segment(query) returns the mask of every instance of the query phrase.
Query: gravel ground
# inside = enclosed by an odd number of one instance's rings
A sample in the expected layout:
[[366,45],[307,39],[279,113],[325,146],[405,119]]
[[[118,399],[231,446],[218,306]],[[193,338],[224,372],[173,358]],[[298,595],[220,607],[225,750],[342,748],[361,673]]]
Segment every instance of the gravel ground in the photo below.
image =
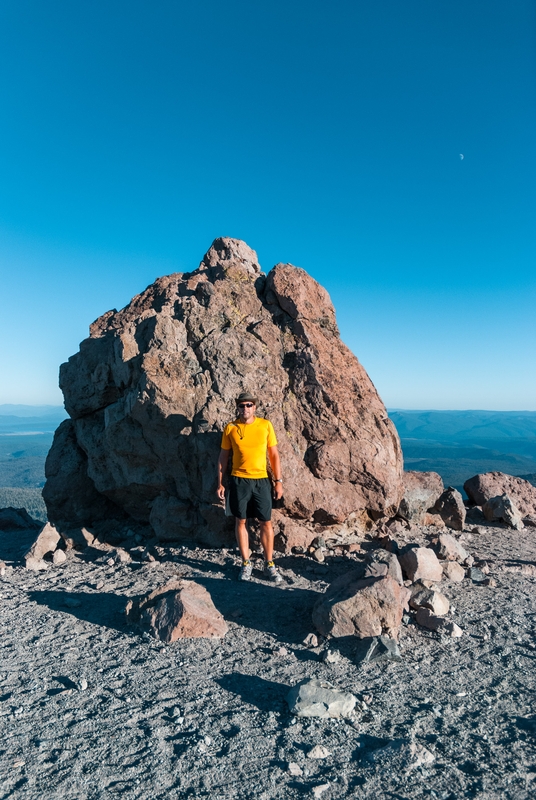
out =
[[[497,585],[441,584],[455,609],[451,616],[465,632],[458,640],[420,629],[411,621],[403,626],[400,641],[402,659],[359,665],[353,655],[355,642],[328,642],[342,654],[338,664],[323,663],[322,648],[308,649],[302,642],[311,631],[311,608],[329,581],[363,557],[332,557],[323,565],[305,557],[281,557],[278,562],[285,580],[283,587],[265,583],[260,574],[249,584],[236,583],[237,561],[234,552],[169,547],[151,564],[107,564],[108,555],[90,548],[41,574],[27,571],[19,561],[31,542],[30,535],[0,533],[0,557],[9,565],[0,581],[1,624],[0,693],[0,798],[153,798],[356,798],[515,798],[519,800],[536,796],[536,529],[513,531],[492,527],[465,536],[464,544],[474,556],[486,560]],[[206,587],[230,627],[224,640],[184,640],[166,646],[127,626],[123,609],[129,597],[147,592],[176,575],[195,579]],[[359,697],[358,710],[352,721],[292,718],[284,701],[289,688],[306,677],[323,678]],[[401,755],[401,740],[424,746],[435,759],[416,767]],[[330,753],[320,760],[306,757],[317,743]],[[412,538],[425,538],[425,530],[412,532]]]

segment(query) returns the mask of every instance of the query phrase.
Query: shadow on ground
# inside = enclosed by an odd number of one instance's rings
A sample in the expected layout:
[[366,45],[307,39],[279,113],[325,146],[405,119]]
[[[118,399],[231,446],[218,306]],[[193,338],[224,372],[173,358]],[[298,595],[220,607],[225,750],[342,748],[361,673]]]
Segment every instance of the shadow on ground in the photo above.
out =
[[289,686],[255,676],[234,672],[217,679],[216,681],[224,690],[239,696],[242,702],[249,704],[264,712],[280,710],[283,705],[288,710],[285,700],[290,688]]
[[94,624],[114,629],[125,633],[128,627],[125,616],[125,608],[128,600],[126,596],[109,593],[68,592],[47,590],[36,590],[28,593],[29,599],[40,605],[45,606],[52,610],[70,614],[78,619],[87,621]]

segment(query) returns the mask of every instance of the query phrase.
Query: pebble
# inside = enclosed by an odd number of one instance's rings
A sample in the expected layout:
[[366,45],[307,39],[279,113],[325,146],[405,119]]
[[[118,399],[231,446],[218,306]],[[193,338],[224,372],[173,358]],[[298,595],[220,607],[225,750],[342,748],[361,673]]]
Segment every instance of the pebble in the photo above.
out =
[[312,759],[319,760],[324,759],[330,756],[332,752],[322,745],[318,744],[313,747],[307,754],[307,758]]
[[324,784],[320,784],[313,788],[312,793],[314,798],[319,798],[329,789],[330,785],[330,783],[326,783]]
[[95,589],[98,590],[102,589],[104,585],[104,581],[103,580],[99,580],[95,586]]
[[287,767],[287,770],[290,775],[297,777],[299,777],[303,775],[303,771],[300,766],[296,763],[294,762],[290,762]]
[[25,765],[25,761],[22,759],[16,759],[13,763],[12,767],[15,768],[20,768],[24,766]]
[[319,646],[318,638],[315,633],[309,633],[303,641],[303,645],[308,648],[314,648]]
[[333,664],[341,662],[341,656],[339,652],[331,649],[327,649],[322,655],[322,660],[324,663]]
[[59,549],[54,552],[53,557],[53,564],[55,565],[59,565],[66,562],[67,558],[65,551]]
[[86,679],[82,677],[78,683],[78,687],[80,691],[86,691],[88,687],[88,683]]
[[323,563],[325,559],[324,556],[323,552],[321,548],[317,548],[314,552],[313,554],[313,558],[319,563]]
[[486,580],[486,576],[481,569],[474,567],[470,568],[470,577],[472,581],[478,583],[482,583]]

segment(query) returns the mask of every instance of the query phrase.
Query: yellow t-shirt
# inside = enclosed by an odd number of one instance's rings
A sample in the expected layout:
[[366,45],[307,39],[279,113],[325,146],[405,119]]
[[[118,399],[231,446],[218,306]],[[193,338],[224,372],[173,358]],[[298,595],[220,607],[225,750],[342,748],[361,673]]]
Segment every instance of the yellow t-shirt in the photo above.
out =
[[278,444],[274,429],[270,421],[263,418],[256,417],[254,421],[249,424],[241,423],[238,419],[226,426],[222,437],[221,448],[227,450],[233,449],[232,463],[232,476],[257,479],[268,477],[267,468],[267,448]]

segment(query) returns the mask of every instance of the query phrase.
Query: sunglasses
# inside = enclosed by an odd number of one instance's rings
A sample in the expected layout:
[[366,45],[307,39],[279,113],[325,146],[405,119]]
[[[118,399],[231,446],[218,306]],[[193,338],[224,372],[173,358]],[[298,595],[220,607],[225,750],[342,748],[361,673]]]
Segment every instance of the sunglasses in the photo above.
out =
[[242,403],[237,405],[237,407],[241,409],[244,408],[250,408],[254,407],[254,404],[252,403]]

